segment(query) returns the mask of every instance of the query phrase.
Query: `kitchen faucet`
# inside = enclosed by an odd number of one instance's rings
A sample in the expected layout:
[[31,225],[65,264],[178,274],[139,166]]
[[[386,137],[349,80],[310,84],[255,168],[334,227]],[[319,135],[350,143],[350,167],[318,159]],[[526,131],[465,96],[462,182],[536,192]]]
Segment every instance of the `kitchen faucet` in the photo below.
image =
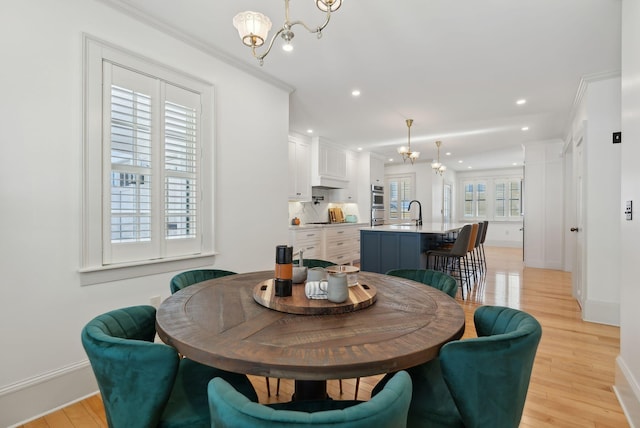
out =
[[411,208],[411,206],[415,201],[418,205],[419,209],[419,215],[418,219],[414,220],[416,221],[416,226],[422,226],[423,223],[422,218],[422,212],[421,203],[417,200],[412,200],[409,202],[408,209],[409,211]]

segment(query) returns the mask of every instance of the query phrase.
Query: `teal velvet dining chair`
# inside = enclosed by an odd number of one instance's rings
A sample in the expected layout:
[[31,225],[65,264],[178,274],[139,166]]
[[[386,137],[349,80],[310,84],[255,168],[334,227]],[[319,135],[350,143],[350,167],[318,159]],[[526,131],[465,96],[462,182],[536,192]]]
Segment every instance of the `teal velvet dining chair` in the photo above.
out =
[[[337,265],[334,263],[329,261],[318,259],[303,259],[303,266],[305,267],[312,268],[321,267],[319,268],[324,268]],[[294,260],[293,263],[295,265],[299,265],[299,260]]]
[[[408,427],[434,427],[517,428],[520,422],[526,398],[536,351],[541,337],[542,329],[537,320],[525,312],[510,308],[495,306],[484,306],[477,309],[474,315],[474,322],[478,337],[450,342],[442,347],[438,358],[422,365],[407,370],[413,380],[413,395],[408,416]],[[381,391],[387,380],[387,376],[373,389],[373,395]]]
[[88,356],[100,390],[108,424],[111,428],[132,427],[149,428],[153,427],[176,428],[188,428],[206,427],[210,425],[207,391],[207,382],[216,377],[223,378],[235,386],[247,400],[259,401],[257,395],[250,381],[245,375],[228,372],[200,364],[187,358],[180,358],[176,349],[162,343],[154,343],[156,309],[151,306],[134,306],[111,311],[96,317],[83,328],[81,335],[82,344]]
[[452,297],[455,298],[457,293],[457,281],[451,276],[442,272],[429,269],[394,269],[385,273],[388,275],[405,278],[425,284],[440,290]]
[[171,279],[170,284],[171,293],[173,294],[177,291],[193,284],[217,278],[236,274],[236,272],[218,269],[198,269],[196,270],[191,270],[179,273]]
[[265,405],[252,402],[221,378],[213,379],[209,384],[208,389],[212,428],[246,428],[285,427],[292,428],[307,427],[322,428],[326,427],[341,428],[398,428],[406,426],[407,413],[411,399],[411,380],[407,372],[401,371],[395,374],[378,394],[369,401],[343,400],[303,401]]

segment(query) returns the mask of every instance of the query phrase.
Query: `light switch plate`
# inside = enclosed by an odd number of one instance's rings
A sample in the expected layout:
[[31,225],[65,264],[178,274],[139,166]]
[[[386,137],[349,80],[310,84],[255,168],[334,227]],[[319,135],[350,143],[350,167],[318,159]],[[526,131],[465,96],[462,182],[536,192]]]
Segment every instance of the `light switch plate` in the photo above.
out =
[[626,220],[628,221],[632,220],[632,201],[628,200],[630,201],[626,201],[625,206],[625,210],[624,212],[626,216]]

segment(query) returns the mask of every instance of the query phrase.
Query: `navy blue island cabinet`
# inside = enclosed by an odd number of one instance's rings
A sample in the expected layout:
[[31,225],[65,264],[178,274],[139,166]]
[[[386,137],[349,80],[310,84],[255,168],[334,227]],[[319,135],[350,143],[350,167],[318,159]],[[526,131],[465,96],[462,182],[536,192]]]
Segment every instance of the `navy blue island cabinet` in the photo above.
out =
[[432,225],[419,226],[393,225],[375,226],[361,230],[360,250],[360,270],[379,273],[385,273],[392,269],[425,269],[427,262],[426,251],[435,248],[446,234],[459,230],[461,226],[454,224],[444,225],[437,223]]

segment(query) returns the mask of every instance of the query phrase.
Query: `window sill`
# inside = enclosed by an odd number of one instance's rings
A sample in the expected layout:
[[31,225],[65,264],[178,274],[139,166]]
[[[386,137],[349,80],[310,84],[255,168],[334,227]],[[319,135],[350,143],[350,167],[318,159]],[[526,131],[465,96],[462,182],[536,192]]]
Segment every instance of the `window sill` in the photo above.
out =
[[126,264],[121,264],[104,266],[88,267],[79,269],[81,286],[98,284],[127,279],[152,275],[181,270],[185,270],[212,265],[215,257],[218,253],[212,252],[213,253],[200,254],[191,256],[152,260]]

